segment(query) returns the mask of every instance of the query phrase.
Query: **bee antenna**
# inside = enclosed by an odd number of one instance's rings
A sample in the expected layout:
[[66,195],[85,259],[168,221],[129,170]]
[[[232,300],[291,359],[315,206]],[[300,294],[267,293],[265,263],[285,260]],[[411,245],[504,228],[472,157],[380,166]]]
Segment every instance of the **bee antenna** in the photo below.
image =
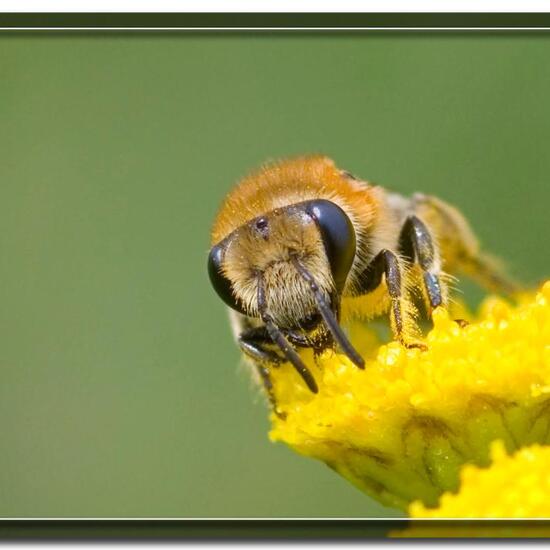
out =
[[308,387],[314,393],[318,393],[318,386],[313,376],[298,354],[281,331],[275,324],[271,316],[268,312],[265,296],[263,277],[258,273],[258,289],[257,293],[258,307],[261,318],[265,324],[269,335],[272,340],[281,350],[286,358],[294,367],[301,376]]
[[355,349],[344,333],[337,320],[337,319],[310,272],[306,269],[296,256],[292,256],[291,261],[298,272],[309,285],[315,297],[319,311],[330,332],[345,354],[357,367],[364,369],[365,364],[363,359]]

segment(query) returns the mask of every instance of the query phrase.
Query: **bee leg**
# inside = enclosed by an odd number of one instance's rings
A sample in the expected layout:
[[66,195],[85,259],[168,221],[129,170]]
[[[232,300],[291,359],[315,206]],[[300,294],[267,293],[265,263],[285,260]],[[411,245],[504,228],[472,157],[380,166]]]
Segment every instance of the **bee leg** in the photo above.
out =
[[244,353],[252,359],[259,362],[268,363],[277,366],[285,361],[285,358],[266,346],[272,345],[272,341],[269,336],[265,327],[262,326],[249,329],[242,332],[238,338],[238,342],[241,349]]
[[258,363],[256,363],[256,367],[261,378],[272,409],[273,411],[280,419],[285,420],[287,416],[285,412],[280,410],[277,403],[274,393],[272,382],[269,369],[265,366]]
[[423,344],[415,342],[409,340],[407,332],[411,327],[408,301],[403,294],[403,282],[402,269],[397,255],[393,252],[384,248],[376,255],[363,272],[359,278],[360,288],[360,294],[366,294],[378,288],[382,281],[382,276],[385,276],[385,280],[391,302],[390,317],[390,322],[395,338],[407,347],[416,347],[425,348]]
[[238,338],[238,342],[241,349],[248,357],[252,359],[261,379],[272,409],[280,418],[284,419],[287,415],[278,409],[272,383],[269,365],[277,367],[286,360],[273,350],[267,348],[266,346],[272,343],[265,327],[255,327],[247,330],[241,333]]
[[498,258],[484,252],[481,252],[473,256],[460,258],[460,269],[462,273],[470,278],[489,291],[512,296],[520,291],[522,287],[519,283],[506,274],[505,270]]
[[445,266],[447,271],[468,276],[488,291],[512,295],[521,290],[521,286],[507,274],[499,259],[487,253],[480,248],[479,242],[468,223],[457,209],[437,198],[417,193],[413,198],[413,206],[419,217],[429,222],[430,227],[434,229],[439,238],[439,245],[442,255],[445,259]]
[[285,335],[291,343],[298,347],[305,348],[313,348],[312,344],[308,338],[304,334],[291,330],[285,331]]
[[416,216],[412,215],[405,222],[400,233],[399,240],[399,247],[400,251],[409,262],[418,264],[422,272],[423,282],[425,293],[430,309],[430,313],[436,307],[444,304],[444,289],[442,289],[440,278],[440,261],[430,233],[425,224]]

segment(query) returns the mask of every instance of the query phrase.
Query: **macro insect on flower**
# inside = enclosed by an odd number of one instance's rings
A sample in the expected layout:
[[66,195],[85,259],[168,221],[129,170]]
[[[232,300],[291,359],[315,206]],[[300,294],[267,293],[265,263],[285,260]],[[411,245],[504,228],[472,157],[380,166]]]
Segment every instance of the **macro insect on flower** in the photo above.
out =
[[213,287],[230,309],[232,327],[239,346],[258,371],[275,412],[282,417],[274,396],[271,369],[290,361],[312,393],[318,391],[317,381],[296,348],[311,348],[315,357],[328,348],[340,349],[358,368],[364,368],[364,360],[349,340],[339,322],[358,317],[369,318],[388,314],[394,338],[405,346],[423,348],[417,323],[418,306],[422,304],[429,317],[434,308],[448,304],[450,275],[467,274],[487,289],[512,292],[515,286],[503,276],[490,256],[480,251],[478,242],[464,218],[455,208],[435,197],[418,194],[408,198],[358,178],[336,166],[332,160],[323,156],[307,156],[269,164],[240,181],[225,199],[213,225],[208,270]]

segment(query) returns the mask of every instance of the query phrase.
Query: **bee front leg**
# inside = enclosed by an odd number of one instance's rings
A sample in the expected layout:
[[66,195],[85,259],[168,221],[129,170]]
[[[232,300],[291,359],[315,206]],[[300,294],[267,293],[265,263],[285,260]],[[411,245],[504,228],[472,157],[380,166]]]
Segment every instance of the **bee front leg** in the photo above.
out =
[[244,354],[252,360],[259,374],[271,406],[276,415],[284,419],[286,415],[278,409],[271,378],[270,369],[271,366],[278,367],[286,359],[267,347],[272,343],[266,328],[262,326],[245,330],[237,338],[239,346]]
[[424,223],[417,216],[411,215],[405,222],[400,233],[399,240],[399,249],[406,259],[412,263],[417,263],[420,267],[422,274],[425,298],[429,306],[430,313],[436,307],[444,304],[446,299],[445,290],[440,281],[440,260],[430,232]]
[[403,288],[404,271],[396,254],[389,250],[383,248],[368,265],[359,278],[360,294],[367,294],[378,288],[382,281],[382,276],[384,276],[391,302],[390,311],[390,322],[395,338],[407,347],[419,347],[424,348],[425,346],[410,339],[410,333],[414,327],[410,312],[410,303],[404,293]]

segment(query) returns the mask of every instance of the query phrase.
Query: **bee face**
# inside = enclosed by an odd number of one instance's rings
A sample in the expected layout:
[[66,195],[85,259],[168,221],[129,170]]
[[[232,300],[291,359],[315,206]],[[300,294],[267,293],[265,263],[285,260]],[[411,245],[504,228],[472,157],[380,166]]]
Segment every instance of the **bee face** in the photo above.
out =
[[264,288],[265,304],[276,324],[285,328],[300,327],[316,316],[318,307],[309,281],[296,268],[296,261],[308,273],[312,275],[319,292],[330,302],[332,295],[341,291],[355,254],[355,234],[351,222],[339,207],[328,201],[318,200],[305,202],[278,209],[258,217],[238,228],[212,249],[210,257],[210,274],[214,286],[222,298],[232,307],[252,317],[260,317],[258,298],[260,279]]
[[238,230],[225,255],[224,274],[233,284],[234,291],[254,317],[259,316],[257,299],[259,276],[263,278],[265,290],[265,299],[267,307],[278,326],[285,327],[298,326],[302,319],[309,317],[313,313],[315,305],[313,295],[308,290],[307,283],[292,266],[291,257],[299,257],[304,264],[318,276],[318,283],[323,292],[328,296],[332,289],[332,281],[328,264],[319,233],[313,220],[299,212],[286,210],[271,213],[257,219]]

